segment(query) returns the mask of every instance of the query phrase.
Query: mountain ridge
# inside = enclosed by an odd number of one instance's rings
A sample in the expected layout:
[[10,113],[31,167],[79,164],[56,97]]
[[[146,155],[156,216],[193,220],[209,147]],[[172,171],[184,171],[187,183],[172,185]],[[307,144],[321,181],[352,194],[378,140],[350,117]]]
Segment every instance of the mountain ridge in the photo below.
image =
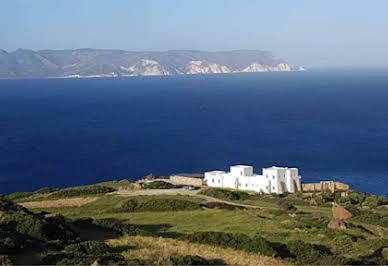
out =
[[37,51],[19,48],[11,53],[0,49],[0,78],[65,78],[98,77],[137,76],[170,75],[227,73],[246,72],[284,72],[304,69],[296,69],[289,65],[285,60],[277,59],[268,51],[255,50],[209,51],[187,50],[152,51],[129,51],[113,49],[98,49],[86,48],[63,50],[46,49]]

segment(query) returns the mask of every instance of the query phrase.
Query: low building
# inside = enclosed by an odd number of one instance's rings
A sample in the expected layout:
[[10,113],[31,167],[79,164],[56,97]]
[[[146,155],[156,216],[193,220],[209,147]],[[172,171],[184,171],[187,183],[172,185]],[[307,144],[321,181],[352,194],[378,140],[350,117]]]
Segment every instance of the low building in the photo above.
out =
[[200,187],[204,184],[203,179],[204,181],[204,175],[202,174],[186,174],[184,173],[180,174],[170,175],[170,181],[175,184],[182,185],[186,185],[191,186]]
[[262,175],[254,174],[252,166],[241,165],[230,166],[230,172],[216,171],[206,172],[204,175],[204,180],[209,187],[228,188],[239,190],[244,190],[265,193],[272,193],[281,194],[286,192],[293,193],[301,190],[301,177],[299,176],[297,168],[279,167],[274,166],[272,167],[262,169]]
[[323,191],[328,190],[332,192],[339,191],[345,191],[349,190],[350,186],[347,184],[345,184],[340,182],[332,181],[321,181],[318,183],[303,183],[302,186],[302,191],[305,192],[319,192]]

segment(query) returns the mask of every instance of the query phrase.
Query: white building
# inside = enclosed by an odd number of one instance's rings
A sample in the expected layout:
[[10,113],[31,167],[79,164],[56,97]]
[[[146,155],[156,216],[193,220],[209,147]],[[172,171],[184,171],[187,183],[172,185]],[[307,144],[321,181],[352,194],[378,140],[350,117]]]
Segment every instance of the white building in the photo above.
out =
[[297,168],[279,167],[274,166],[272,167],[262,169],[262,175],[254,174],[252,166],[242,165],[230,166],[230,172],[218,171],[205,172],[204,179],[209,187],[228,188],[239,190],[245,190],[266,193],[272,193],[281,194],[285,192],[293,193],[297,191],[301,191],[301,177],[299,176]]

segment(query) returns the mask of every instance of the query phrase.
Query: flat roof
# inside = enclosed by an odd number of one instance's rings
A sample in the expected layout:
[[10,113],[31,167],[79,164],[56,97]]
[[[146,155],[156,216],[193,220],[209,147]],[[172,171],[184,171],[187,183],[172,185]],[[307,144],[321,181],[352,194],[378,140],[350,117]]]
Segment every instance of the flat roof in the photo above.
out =
[[230,167],[243,168],[253,168],[253,166],[245,165],[233,165]]

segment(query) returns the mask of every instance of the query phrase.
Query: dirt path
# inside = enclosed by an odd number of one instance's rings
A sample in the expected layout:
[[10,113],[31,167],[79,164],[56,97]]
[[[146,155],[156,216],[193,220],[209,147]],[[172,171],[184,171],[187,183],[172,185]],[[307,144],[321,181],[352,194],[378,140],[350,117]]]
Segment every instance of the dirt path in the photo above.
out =
[[121,190],[114,192],[108,194],[112,195],[125,196],[125,197],[138,196],[145,195],[143,196],[162,195],[185,195],[197,197],[203,199],[207,202],[218,202],[227,204],[240,207],[256,209],[262,209],[262,207],[232,202],[232,201],[223,200],[208,196],[207,195],[199,194],[201,190],[192,190],[192,191],[182,188],[177,189],[153,189],[131,190]]
[[19,205],[20,205],[27,208],[42,208],[61,207],[78,207],[92,202],[96,200],[98,198],[96,197],[92,197],[84,198],[80,197],[78,198],[70,198],[54,200],[34,201],[19,203]]

